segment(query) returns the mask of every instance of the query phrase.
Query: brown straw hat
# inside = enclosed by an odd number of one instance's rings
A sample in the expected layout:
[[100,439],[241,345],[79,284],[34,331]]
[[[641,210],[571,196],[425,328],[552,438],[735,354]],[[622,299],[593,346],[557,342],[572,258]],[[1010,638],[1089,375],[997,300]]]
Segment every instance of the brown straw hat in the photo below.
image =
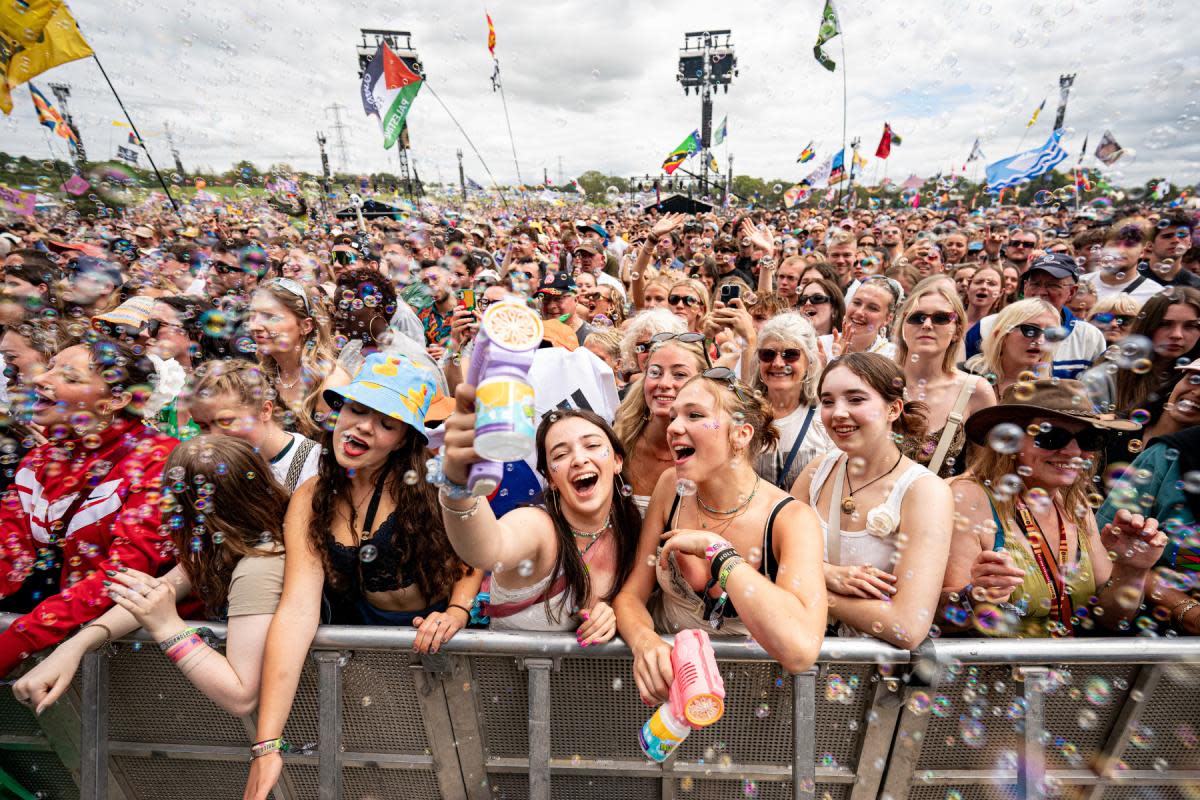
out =
[[1116,419],[1111,415],[1101,415],[1094,411],[1093,404],[1081,382],[1067,379],[1041,379],[1031,382],[1018,382],[1006,390],[999,404],[976,412],[966,422],[965,431],[968,438],[976,444],[985,445],[990,431],[1000,423],[1012,423],[1024,428],[1034,418],[1054,418],[1086,422],[1100,430],[1137,431],[1141,426],[1129,420]]

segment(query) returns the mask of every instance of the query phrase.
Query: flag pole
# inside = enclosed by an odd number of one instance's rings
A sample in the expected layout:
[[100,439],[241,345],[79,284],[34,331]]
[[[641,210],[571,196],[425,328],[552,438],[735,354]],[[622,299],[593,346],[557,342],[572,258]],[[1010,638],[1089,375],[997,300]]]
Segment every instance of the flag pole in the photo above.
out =
[[505,119],[511,146],[519,184],[524,185],[523,179],[521,175],[515,147],[515,140],[513,136],[503,83],[503,79],[499,77],[499,70],[498,59],[496,59],[497,75],[498,79],[497,84],[501,96]]
[[[843,74],[843,124],[842,139],[843,165],[847,139],[848,93],[847,64],[844,44],[845,40],[845,33],[842,29],[840,15],[837,19]],[[837,204],[840,205],[842,189],[839,181],[838,196]]]
[[482,156],[465,130],[437,93],[426,76],[424,83],[429,91],[443,108],[462,135],[482,165],[491,180],[493,185],[499,193],[506,212],[509,210],[505,195]]
[[168,186],[153,160],[144,140],[141,136],[108,75],[97,56],[93,52],[92,57],[117,101],[120,108],[147,157],[154,172],[166,194],[177,217],[179,217],[181,223],[185,222],[182,216],[177,203]]

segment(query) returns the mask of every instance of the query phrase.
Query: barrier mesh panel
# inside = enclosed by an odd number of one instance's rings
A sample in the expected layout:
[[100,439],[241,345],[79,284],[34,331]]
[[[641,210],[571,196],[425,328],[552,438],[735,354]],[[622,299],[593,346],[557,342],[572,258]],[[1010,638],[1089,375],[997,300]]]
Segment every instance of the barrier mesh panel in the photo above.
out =
[[239,798],[245,787],[249,769],[249,762],[220,762],[119,756],[112,759],[124,775],[132,793],[131,800],[194,800],[199,797],[212,798]]
[[[481,733],[485,747],[485,755],[499,757],[522,757],[528,755],[527,680],[526,674],[518,669],[514,658],[473,657],[473,662],[480,714]],[[613,662],[623,664],[628,669],[628,662]]]
[[[792,800],[792,782],[733,779],[729,780],[691,779],[684,778],[676,782],[678,787],[678,797],[682,800],[689,798],[708,800]],[[845,784],[823,784],[817,783],[815,796],[820,800],[848,800],[852,788]]]
[[988,785],[970,785],[948,786],[918,785],[913,787],[909,796],[909,800],[944,800],[954,792],[963,800],[1017,800],[1018,796],[1016,785]]
[[318,742],[318,679],[316,663],[309,656],[306,660],[293,703],[290,715],[284,730],[284,737],[291,742],[299,744],[314,743]]
[[0,733],[7,735],[30,736],[41,736],[41,729],[32,710],[17,702],[10,689],[4,688],[0,690]]
[[1129,745],[1121,756],[1128,768],[1142,770],[1200,770],[1200,665],[1173,664],[1162,667],[1163,673],[1157,687],[1143,708],[1139,719],[1132,730]]
[[[938,691],[914,693],[904,713],[929,715],[917,772],[918,781],[922,770],[1015,768],[1019,729],[1023,729],[1024,708],[1010,667],[960,667],[954,677],[943,682]],[[1105,740],[1135,672],[1135,667],[1078,665],[1071,670],[1055,670],[1045,697],[1045,724],[1049,737],[1046,747],[1047,769],[1087,769]]]
[[[79,790],[72,776],[53,753],[45,753],[25,751],[8,751],[0,750],[0,767],[10,774],[19,785],[33,793],[41,800],[77,800],[80,796]],[[0,791],[0,797],[8,796]]]
[[346,800],[437,800],[441,797],[435,775],[431,772],[394,769],[372,768],[342,768],[342,788],[341,799]]
[[355,654],[342,671],[343,709],[342,743],[346,750],[362,752],[428,753],[428,743],[417,698],[410,657],[407,653],[361,652]]
[[[693,732],[679,749],[679,761],[713,764],[719,768],[745,763],[790,765],[792,753],[792,680],[777,665],[744,663],[722,664],[722,673],[726,694],[726,714],[718,723],[706,729]],[[639,710],[641,718],[632,733],[635,737],[642,723],[649,715],[644,706]]]
[[248,736],[241,722],[220,708],[196,689],[156,647],[142,647],[136,651],[130,645],[121,645],[111,659],[109,691],[109,736],[118,741],[208,745],[246,745]]
[[297,800],[316,800],[319,796],[319,777],[318,768],[314,765],[289,764],[285,766],[285,772]]
[[[556,800],[595,800],[600,797],[609,800],[660,800],[660,781],[653,779],[640,779],[625,777],[566,775],[553,775],[551,781],[551,796]],[[489,777],[493,800],[527,800],[529,794],[527,776],[512,774],[494,775]]]
[[1194,800],[1196,796],[1196,787],[1154,787],[1143,786],[1139,787],[1123,786],[1121,787],[1106,787],[1102,796],[1102,800]]

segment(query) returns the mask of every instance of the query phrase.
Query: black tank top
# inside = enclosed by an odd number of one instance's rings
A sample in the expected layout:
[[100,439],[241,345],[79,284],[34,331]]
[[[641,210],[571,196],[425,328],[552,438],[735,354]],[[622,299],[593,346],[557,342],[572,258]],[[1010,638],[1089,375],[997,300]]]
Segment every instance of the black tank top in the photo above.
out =
[[[349,579],[352,592],[385,592],[398,590],[413,585],[410,567],[413,556],[411,545],[406,541],[400,541],[396,531],[395,520],[398,509],[385,519],[379,527],[355,546],[349,546],[333,540],[330,558],[332,568]],[[380,477],[366,513],[364,530],[371,532],[387,478],[386,472]]]

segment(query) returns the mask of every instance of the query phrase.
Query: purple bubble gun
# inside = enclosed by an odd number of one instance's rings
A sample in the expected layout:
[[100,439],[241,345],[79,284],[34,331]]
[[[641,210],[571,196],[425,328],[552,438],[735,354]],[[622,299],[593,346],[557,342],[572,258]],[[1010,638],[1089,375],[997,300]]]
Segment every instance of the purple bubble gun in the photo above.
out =
[[527,377],[534,355],[542,340],[543,328],[540,316],[526,305],[511,300],[491,304],[483,316],[471,359],[467,381],[476,387],[475,450],[483,460],[473,465],[469,473],[468,486],[474,496],[489,496],[499,487],[503,474],[503,463],[527,458],[534,451],[536,430],[533,388],[529,385]]

